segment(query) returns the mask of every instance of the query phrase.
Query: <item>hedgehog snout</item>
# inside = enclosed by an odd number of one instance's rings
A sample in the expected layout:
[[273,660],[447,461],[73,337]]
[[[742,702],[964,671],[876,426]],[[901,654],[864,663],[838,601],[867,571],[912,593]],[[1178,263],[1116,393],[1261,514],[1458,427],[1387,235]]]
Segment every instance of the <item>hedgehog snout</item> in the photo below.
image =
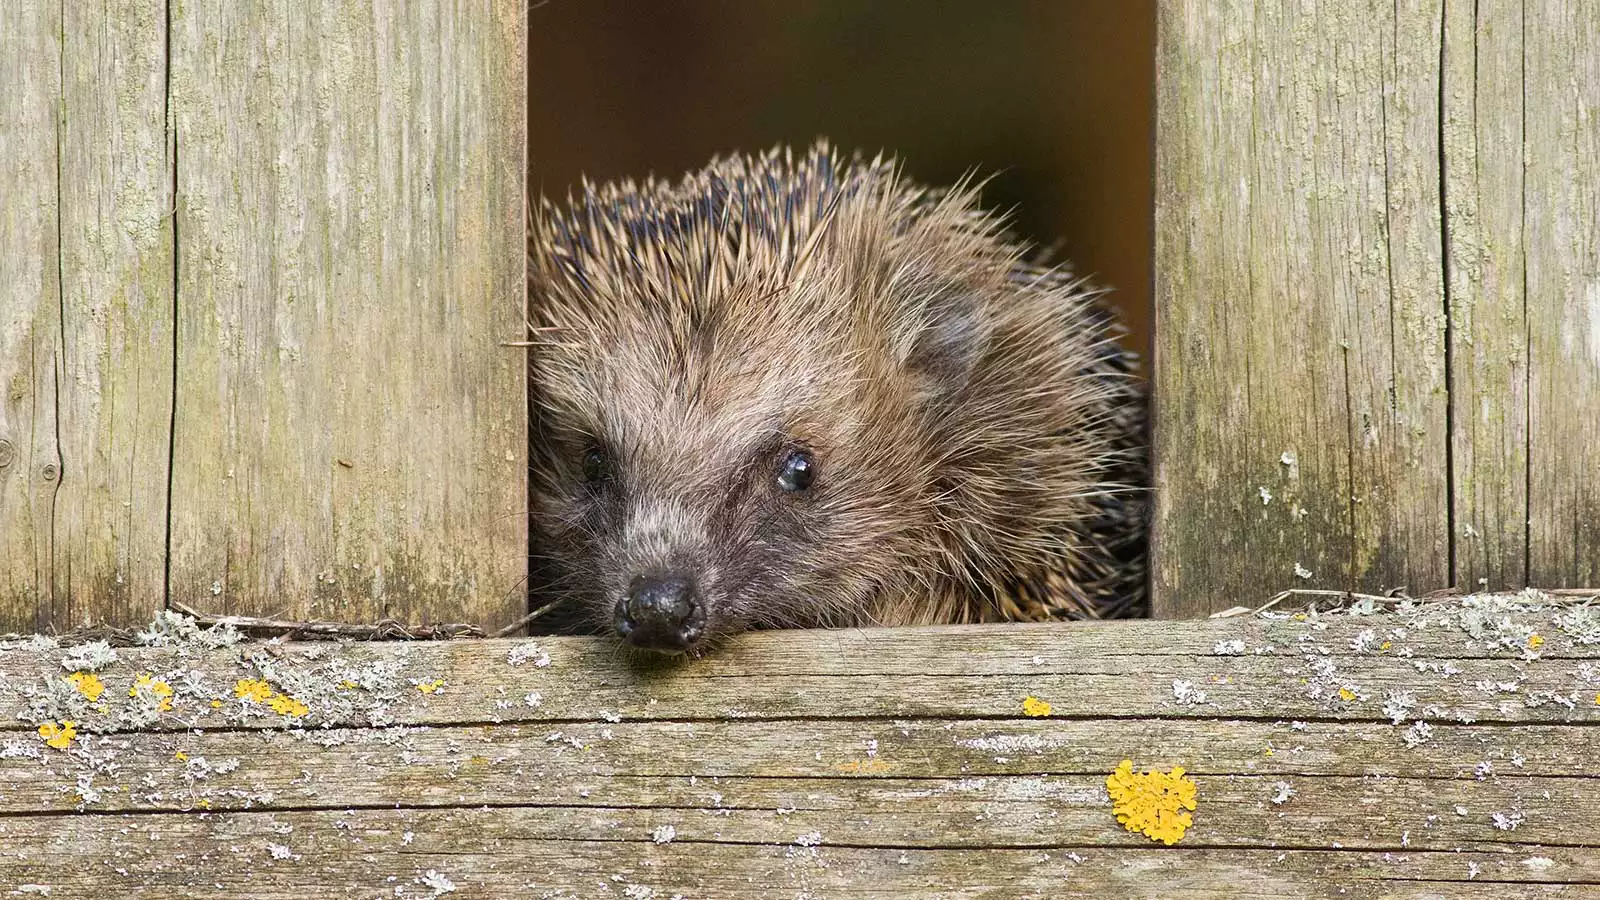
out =
[[706,620],[704,607],[691,580],[677,575],[635,577],[624,596],[618,601],[615,611],[615,627],[618,633],[630,643],[644,648],[669,652],[683,652],[704,637]]

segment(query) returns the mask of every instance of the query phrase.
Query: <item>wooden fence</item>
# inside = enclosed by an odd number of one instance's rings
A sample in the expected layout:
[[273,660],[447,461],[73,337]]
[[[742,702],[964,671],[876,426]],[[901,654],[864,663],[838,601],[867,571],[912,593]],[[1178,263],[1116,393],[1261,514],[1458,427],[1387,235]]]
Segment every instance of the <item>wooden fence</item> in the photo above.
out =
[[[501,343],[521,335],[525,14],[521,0],[405,5],[320,2],[272,7],[207,0],[64,4],[19,0],[0,16],[0,336],[0,628],[55,630],[88,621],[138,622],[170,600],[218,611],[299,617],[457,619],[498,626],[524,609],[526,389],[520,352]],[[1281,587],[1361,590],[1587,585],[1600,581],[1600,148],[1600,17],[1581,3],[1171,3],[1161,5],[1158,108],[1155,601],[1158,616],[1194,615]]]
[[[747,634],[708,659],[632,659],[606,638],[267,645],[163,615],[129,647],[28,637],[0,644],[0,892],[53,897],[1060,897],[1593,897],[1600,866],[1588,813],[1600,796],[1590,737],[1600,721],[1600,623],[1592,595],[1457,598],[1203,620],[1194,617],[1293,587],[1339,591],[1600,583],[1600,16],[1584,1],[1371,3],[1163,0],[1159,46],[1156,612],[1192,620]],[[5,0],[0,23],[0,631],[148,622],[166,604],[297,619],[512,622],[525,610],[527,414],[522,338],[525,1],[244,3],[225,0]],[[1122,828],[1109,776],[1123,760],[1199,791],[1191,828],[1171,847]]]
[[1242,3],[1162,2],[1159,30],[1156,249],[1157,511],[1153,595],[1158,616],[1201,615],[1263,585],[1355,590],[1585,586],[1600,583],[1600,11],[1584,0]]
[[525,8],[519,0],[442,4],[128,0],[10,0],[0,5],[0,413],[0,630],[61,630],[87,621],[144,622],[168,599],[209,609],[367,620],[382,616],[505,623],[525,610],[526,386],[523,353],[500,345],[524,335]]

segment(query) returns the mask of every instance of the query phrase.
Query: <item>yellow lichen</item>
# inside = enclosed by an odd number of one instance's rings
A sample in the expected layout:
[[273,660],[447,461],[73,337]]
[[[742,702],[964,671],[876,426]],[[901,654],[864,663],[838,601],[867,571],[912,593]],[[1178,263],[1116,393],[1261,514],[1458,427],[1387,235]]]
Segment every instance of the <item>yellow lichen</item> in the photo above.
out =
[[236,682],[235,694],[237,698],[258,702],[265,702],[272,696],[273,691],[269,683],[264,680],[254,679],[241,679]]
[[92,703],[99,700],[105,688],[103,681],[94,673],[79,671],[67,676],[67,680],[73,683],[78,691]]
[[436,692],[445,685],[445,681],[441,678],[437,678],[430,681],[422,682],[415,685],[418,690],[425,694],[432,694]]
[[223,705],[223,701],[220,699],[212,699],[210,702],[210,706],[213,708],[219,708]]
[[1545,643],[1545,639],[1540,634],[1532,634],[1528,639],[1528,648],[1532,650],[1537,650]]
[[1341,687],[1338,693],[1341,699],[1347,702],[1355,700],[1357,695],[1349,688]]
[[1392,645],[1390,640],[1384,640],[1379,646],[1380,651],[1386,651],[1390,649]]
[[268,681],[257,679],[240,679],[235,686],[235,696],[251,702],[264,703],[279,714],[297,718],[307,716],[310,711],[308,706],[290,695],[274,691]]
[[183,750],[179,750],[174,753],[174,758],[179,761],[187,761],[189,758],[187,753]]
[[839,763],[835,767],[837,771],[847,774],[882,774],[890,771],[891,767],[886,761],[876,758],[870,758],[865,760],[851,760]]
[[1052,711],[1051,703],[1036,697],[1028,696],[1023,700],[1022,709],[1024,714],[1031,717],[1045,717],[1050,715]]
[[305,704],[289,695],[279,693],[273,695],[267,702],[270,708],[283,715],[293,717],[303,717],[309,714],[310,710]]
[[173,690],[167,682],[154,678],[150,673],[140,673],[129,690],[129,697],[137,699],[141,697],[155,699],[158,711],[165,712],[172,709],[172,702]]
[[1154,769],[1143,773],[1133,772],[1131,760],[1123,760],[1114,772],[1107,777],[1106,783],[1117,821],[1130,832],[1139,833],[1168,845],[1176,843],[1193,823],[1189,811],[1196,810],[1196,784],[1186,777],[1183,767],[1175,767],[1167,774]]
[[49,722],[42,724],[38,727],[38,733],[48,747],[59,750],[67,750],[76,735],[75,721],[62,719],[59,723]]

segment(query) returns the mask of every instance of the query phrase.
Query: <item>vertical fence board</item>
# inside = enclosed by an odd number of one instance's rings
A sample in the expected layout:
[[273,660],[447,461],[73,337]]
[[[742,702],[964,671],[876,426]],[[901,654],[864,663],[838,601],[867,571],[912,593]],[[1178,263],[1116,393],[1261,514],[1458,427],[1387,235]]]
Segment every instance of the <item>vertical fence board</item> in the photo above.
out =
[[1519,3],[1506,0],[1448,0],[1445,4],[1445,70],[1443,74],[1445,209],[1452,382],[1451,391],[1456,583],[1467,587],[1514,588],[1524,585],[1527,542],[1527,323],[1524,318],[1522,211],[1523,52]]
[[55,510],[52,625],[69,628],[90,621],[125,625],[146,621],[164,602],[165,556],[173,362],[173,285],[171,232],[172,176],[166,124],[166,0],[108,0],[64,4],[60,211],[63,332],[58,398],[62,477]]
[[1589,0],[1528,0],[1525,16],[1527,43],[1526,96],[1530,109],[1540,113],[1528,116],[1525,223],[1530,370],[1530,580],[1542,586],[1592,586],[1600,583],[1600,13]]
[[11,0],[0,4],[0,111],[0,632],[43,627],[51,601],[52,525],[60,464],[56,433],[56,364],[61,341],[61,304],[58,241],[58,119],[61,95],[60,5],[54,0]]
[[[1364,168],[1355,173],[1366,184],[1381,183],[1381,205],[1376,186],[1351,193],[1360,202],[1361,242],[1347,257],[1359,274],[1338,304],[1353,321],[1345,333],[1354,350],[1347,358],[1351,425],[1353,504],[1352,567],[1343,587],[1371,592],[1403,587],[1417,592],[1449,584],[1449,505],[1446,340],[1439,195],[1438,90],[1440,47],[1437,9],[1433,3],[1410,0],[1388,6],[1349,7],[1340,29],[1370,33],[1346,49],[1361,77],[1336,80],[1333,90],[1340,108],[1357,108]],[[1378,97],[1360,98],[1361,92],[1377,88]]]
[[524,5],[516,0],[431,4],[320,2],[266,5],[188,0],[174,7],[172,93],[177,161],[178,372],[172,495],[171,597],[206,609],[364,620],[385,616],[504,623],[525,609],[526,414],[524,357],[499,342],[519,339],[524,327]]
[[1381,475],[1367,482],[1368,495],[1356,498],[1357,564],[1352,586],[1370,591],[1401,586],[1417,592],[1449,584],[1448,386],[1440,193],[1439,116],[1440,37],[1438,8],[1432,1],[1410,0],[1395,4],[1387,35],[1378,36],[1385,50],[1384,179],[1388,200],[1385,247],[1389,288],[1386,311],[1383,295],[1356,298],[1356,305],[1376,318],[1375,331],[1390,330],[1388,369],[1358,369],[1353,381],[1367,385],[1355,395],[1368,405],[1381,398],[1372,414],[1378,430],[1363,429],[1358,457]]
[[1339,588],[1432,587],[1447,577],[1443,310],[1436,279],[1426,277],[1438,243],[1438,174],[1424,159],[1427,86],[1437,84],[1438,30],[1409,5],[1312,2],[1256,4],[1174,1],[1162,5],[1158,48],[1156,434],[1155,612],[1163,616],[1201,615],[1269,585]]

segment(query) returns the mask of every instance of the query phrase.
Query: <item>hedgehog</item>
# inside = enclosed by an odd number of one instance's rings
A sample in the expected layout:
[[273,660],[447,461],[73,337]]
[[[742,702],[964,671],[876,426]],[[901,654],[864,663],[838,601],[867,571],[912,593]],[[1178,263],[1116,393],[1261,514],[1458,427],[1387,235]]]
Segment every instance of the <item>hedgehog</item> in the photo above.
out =
[[1145,394],[1122,327],[1098,290],[1064,264],[1051,265],[979,202],[983,182],[972,175],[943,190],[917,185],[894,157],[845,156],[822,140],[801,153],[781,146],[760,154],[723,156],[681,179],[583,183],[561,203],[542,200],[529,228],[530,521],[533,591],[563,612],[555,631],[613,632],[627,644],[671,654],[698,654],[729,636],[754,629],[969,623],[1139,616],[1145,613]]

